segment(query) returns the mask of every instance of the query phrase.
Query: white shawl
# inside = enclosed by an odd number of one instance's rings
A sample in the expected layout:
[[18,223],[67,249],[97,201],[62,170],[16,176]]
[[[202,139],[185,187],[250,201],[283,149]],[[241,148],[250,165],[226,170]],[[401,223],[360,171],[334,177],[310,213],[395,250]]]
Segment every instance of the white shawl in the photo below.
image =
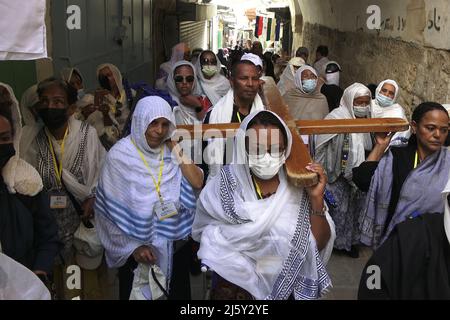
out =
[[197,74],[194,66],[190,62],[182,60],[174,64],[172,69],[167,79],[167,84],[168,90],[172,98],[178,104],[173,110],[177,126],[178,125],[188,125],[199,124],[202,122],[197,119],[197,115],[196,111],[192,107],[184,106],[180,101],[180,95],[176,86],[174,79],[174,73],[176,69],[181,66],[188,66],[192,68],[194,76],[194,81],[191,95],[200,95],[200,90],[198,86]]
[[[236,136],[232,165],[224,167],[219,175],[209,182],[201,193],[197,206],[197,210],[192,233],[193,238],[201,243],[198,255],[203,262],[222,277],[246,290],[257,299],[287,299],[292,293],[296,299],[314,299],[319,297],[332,285],[324,267],[330,256],[334,241],[333,235],[321,257],[310,229],[309,215],[310,205],[305,190],[296,188],[288,184],[284,169],[279,172],[280,184],[275,195],[263,200],[258,200],[249,169],[245,148],[245,138],[248,124],[258,112],[246,117]],[[288,145],[285,156],[289,156],[293,138],[284,124],[288,137]],[[334,227],[331,218],[327,215],[331,230],[334,235]]]
[[109,152],[99,180],[97,195],[96,211],[111,221],[126,235],[138,241],[147,242],[153,240],[153,206],[158,200],[158,196],[155,190],[155,186],[148,169],[145,165],[132,141],[134,141],[143,154],[155,179],[157,179],[160,166],[160,153],[162,147],[164,154],[164,165],[161,184],[161,194],[165,201],[179,204],[181,179],[181,170],[167,147],[163,144],[160,148],[154,149],[150,148],[145,137],[145,133],[150,123],[157,118],[164,118],[170,121],[171,125],[166,140],[171,137],[175,129],[175,122],[170,106],[161,98],[153,96],[143,98],[139,101],[133,114],[131,135],[117,142]]
[[[358,83],[354,83],[344,91],[339,108],[335,109],[329,114],[327,115],[325,119],[356,119],[353,109],[353,102],[355,98],[363,96],[371,96],[370,90],[362,84]],[[370,134],[350,133],[350,139],[349,156],[347,166],[346,177],[350,177],[352,168],[358,167],[361,163],[365,161],[365,150],[371,150],[372,146]],[[319,135],[315,136],[316,141],[315,144],[316,145],[315,149],[318,150],[339,134],[327,134],[325,135]]]
[[[206,79],[202,71],[202,68],[200,58],[196,61],[195,68],[199,82],[199,85],[202,91],[202,93],[206,95],[214,106],[222,97],[226,95],[230,88],[230,84],[227,78],[221,74],[221,63],[216,54],[217,66],[217,73],[210,79]],[[202,56],[203,53],[198,57]]]
[[[208,180],[218,174],[223,164],[223,160],[224,156],[226,139],[222,139],[216,138],[209,142],[204,154],[207,166],[209,164],[209,173]],[[230,123],[231,121],[234,108],[234,92],[231,88],[228,93],[214,106],[211,112],[209,122],[210,124],[223,123]],[[260,96],[256,94],[250,113],[260,111],[265,109],[265,107]]]
[[305,64],[304,60],[302,58],[296,57],[290,60],[287,65],[280,77],[280,79],[277,85],[281,95],[283,95],[290,90],[294,88],[295,88],[295,71],[296,73],[294,66],[296,66],[300,67]]
[[[393,80],[389,80],[382,81],[378,86],[376,90],[376,95],[379,94],[383,86],[387,83],[393,85],[395,88],[394,104],[388,107],[381,107],[376,99],[373,99],[371,105],[371,114],[372,118],[399,118],[407,120],[407,118],[404,109],[400,104],[396,103],[398,99],[399,93],[399,87],[397,83]],[[411,135],[411,130],[409,129],[402,132],[396,132],[391,140],[390,146],[398,145],[407,144],[409,139]]]

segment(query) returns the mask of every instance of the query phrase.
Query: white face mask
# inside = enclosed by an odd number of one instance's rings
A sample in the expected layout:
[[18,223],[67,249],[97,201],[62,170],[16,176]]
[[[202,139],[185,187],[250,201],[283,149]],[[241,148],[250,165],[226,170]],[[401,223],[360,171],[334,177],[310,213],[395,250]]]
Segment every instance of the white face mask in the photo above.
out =
[[354,114],[356,118],[364,118],[368,116],[369,114],[369,107],[367,106],[353,106],[353,108]]
[[249,166],[251,171],[259,178],[264,180],[268,180],[274,177],[279,171],[285,162],[285,153],[280,153],[279,156],[273,156],[267,152],[264,156],[248,155]]
[[339,86],[340,76],[340,72],[336,72],[334,73],[326,74],[326,83],[329,85],[334,85]]

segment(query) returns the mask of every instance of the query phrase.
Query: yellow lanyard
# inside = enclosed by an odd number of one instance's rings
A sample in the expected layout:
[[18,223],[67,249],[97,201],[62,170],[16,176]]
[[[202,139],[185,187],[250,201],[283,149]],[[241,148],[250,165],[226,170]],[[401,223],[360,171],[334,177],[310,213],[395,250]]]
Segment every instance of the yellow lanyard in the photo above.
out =
[[62,178],[63,162],[65,147],[65,141],[68,134],[69,129],[67,126],[61,146],[61,154],[60,158],[61,158],[59,162],[57,161],[56,156],[53,145],[49,135],[46,128],[46,133],[48,140],[53,160],[53,162],[55,170],[56,177],[60,186],[62,186]]
[[417,150],[415,154],[414,169],[416,169],[419,163],[418,151],[417,153]]
[[162,180],[162,176],[164,165],[164,157],[163,159],[164,153],[164,149],[165,148],[161,147],[161,152],[160,154],[161,158],[159,172],[158,177],[158,181],[155,179],[151,171],[151,169],[143,154],[139,148],[137,146],[134,141],[133,139],[132,142],[140,156],[144,164],[147,168],[149,172],[155,186],[156,191],[161,202],[163,202],[163,198],[162,197],[160,188]]
[[242,121],[239,113],[237,110],[237,115],[239,123],[243,122]]
[[254,178],[253,177],[254,184],[255,182],[256,191],[260,199],[263,199],[262,193],[260,187]]

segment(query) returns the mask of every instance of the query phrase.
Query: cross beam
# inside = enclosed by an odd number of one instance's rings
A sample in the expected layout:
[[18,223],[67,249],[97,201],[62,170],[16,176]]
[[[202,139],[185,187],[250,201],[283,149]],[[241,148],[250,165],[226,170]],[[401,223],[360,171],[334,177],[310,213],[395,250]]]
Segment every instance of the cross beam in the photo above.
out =
[[[282,97],[274,81],[265,81],[263,89],[265,104],[268,110],[273,111],[284,120],[292,133],[293,141],[291,154],[287,160],[285,166],[289,181],[296,186],[301,187],[308,187],[317,184],[318,180],[317,174],[312,173],[305,168],[312,160],[308,150],[300,135],[333,134],[356,133],[367,133],[396,132],[408,130],[409,124],[406,120],[390,118],[388,119],[356,119],[334,120],[294,120],[289,111],[288,107],[284,102]],[[200,137],[204,139],[232,137],[241,124],[237,123],[228,123],[226,124],[213,124],[193,126],[179,126],[174,138],[193,139]],[[206,136],[204,134],[208,132]]]

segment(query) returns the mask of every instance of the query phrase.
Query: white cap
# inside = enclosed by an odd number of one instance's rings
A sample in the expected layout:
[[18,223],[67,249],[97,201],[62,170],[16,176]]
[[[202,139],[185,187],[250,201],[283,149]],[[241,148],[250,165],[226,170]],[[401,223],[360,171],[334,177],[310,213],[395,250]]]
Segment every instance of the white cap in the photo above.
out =
[[[95,228],[88,228],[81,222],[79,227],[74,234],[74,246],[76,249],[76,256],[75,256],[77,264],[84,269],[89,270],[94,270],[98,268],[102,262],[104,249],[99,239]],[[92,224],[95,221],[90,220]]]
[[94,103],[94,95],[90,94],[87,94],[82,97],[84,98],[82,98],[76,102],[77,107],[81,109],[88,106],[89,105],[93,105]]
[[252,62],[255,66],[260,66],[262,70],[263,68],[263,63],[260,57],[254,54],[250,53],[247,53],[242,56],[241,61],[248,61]]

